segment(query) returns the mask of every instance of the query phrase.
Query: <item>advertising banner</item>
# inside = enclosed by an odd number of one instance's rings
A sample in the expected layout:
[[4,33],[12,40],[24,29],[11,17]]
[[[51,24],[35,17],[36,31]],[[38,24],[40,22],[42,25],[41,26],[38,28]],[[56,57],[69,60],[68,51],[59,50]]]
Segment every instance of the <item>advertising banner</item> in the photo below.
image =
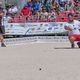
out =
[[5,29],[6,35],[27,35],[40,34],[45,34],[58,33],[66,32],[65,28],[64,30],[64,24],[65,26],[66,22],[42,22],[38,23],[36,22],[34,23],[9,23],[5,25]]

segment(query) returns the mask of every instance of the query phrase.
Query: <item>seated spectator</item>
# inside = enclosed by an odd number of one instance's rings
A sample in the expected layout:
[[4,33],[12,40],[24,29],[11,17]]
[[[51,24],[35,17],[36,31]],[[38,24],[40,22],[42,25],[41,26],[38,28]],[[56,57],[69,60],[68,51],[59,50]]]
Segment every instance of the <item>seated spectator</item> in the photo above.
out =
[[41,4],[42,2],[43,4],[44,0],[39,0]]
[[11,16],[15,16],[18,12],[18,10],[17,6],[13,5],[9,8],[8,12]]
[[14,18],[12,17],[7,16],[9,17],[7,17],[8,23],[13,23],[14,22]]
[[60,11],[65,11],[65,3],[66,5],[65,1],[61,1],[63,2],[60,2],[60,7],[59,5]]
[[76,2],[80,2],[80,0],[73,0]]
[[40,20],[48,20],[48,13],[44,7],[42,10],[42,13],[40,15]]
[[6,16],[7,22],[11,22],[12,18],[13,17],[7,16],[7,18]]
[[26,4],[24,5],[30,8],[31,10],[32,6],[32,1],[30,0],[28,0]]
[[64,11],[60,11],[59,13],[59,17],[62,18],[66,16],[66,12]]
[[33,20],[39,20],[39,12],[37,10],[33,10],[32,12]]
[[68,1],[65,6],[65,10],[68,12],[74,13],[74,5],[72,1]]
[[68,1],[66,0],[58,0],[59,5],[62,1],[63,2]]
[[30,8],[29,8],[26,6],[25,6],[21,9],[21,13],[22,15],[25,20],[26,21],[27,21],[29,16],[30,16]]
[[53,9],[58,13],[56,14],[59,14],[59,10],[60,11],[58,2],[55,0],[52,1],[52,5]]
[[56,18],[56,14],[54,10],[55,9],[50,9],[48,15],[48,20],[55,20]]
[[35,10],[33,9],[37,10],[40,10],[41,6],[38,2],[39,1],[33,1],[32,3],[31,10]]
[[28,22],[31,22],[33,20],[33,16],[32,11],[30,11],[30,15],[28,17]]
[[80,22],[80,14],[79,12],[77,20],[78,19]]
[[77,2],[77,3],[75,7],[75,11],[76,13],[80,13],[80,2]]
[[46,0],[44,0],[43,6],[46,10],[48,12],[51,5],[50,1]]
[[[80,0],[26,0],[28,1],[25,5],[21,10],[21,18],[19,19],[22,19],[23,17],[24,21],[29,21],[34,20],[34,21],[38,20],[42,21],[42,20],[46,21],[49,20],[60,19],[60,22],[63,18],[63,20],[68,19],[66,17],[68,16],[65,16],[69,13],[74,13],[75,17],[75,19],[79,19],[80,21],[79,16],[80,18],[80,2],[79,4]],[[11,6],[8,11],[12,16],[12,19],[15,17],[13,17],[14,15],[12,14],[16,14],[18,11],[17,7],[15,7]],[[10,18],[11,18],[11,17],[7,17]]]

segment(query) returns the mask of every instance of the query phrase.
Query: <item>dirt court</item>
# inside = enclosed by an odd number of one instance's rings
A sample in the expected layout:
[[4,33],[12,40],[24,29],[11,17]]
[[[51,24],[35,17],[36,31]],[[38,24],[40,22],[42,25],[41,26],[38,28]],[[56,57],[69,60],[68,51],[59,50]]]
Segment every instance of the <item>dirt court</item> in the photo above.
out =
[[70,44],[68,43],[28,43],[24,45],[16,45],[8,46],[5,48],[0,48],[0,80],[80,80],[80,49],[77,48],[73,49],[70,48]]

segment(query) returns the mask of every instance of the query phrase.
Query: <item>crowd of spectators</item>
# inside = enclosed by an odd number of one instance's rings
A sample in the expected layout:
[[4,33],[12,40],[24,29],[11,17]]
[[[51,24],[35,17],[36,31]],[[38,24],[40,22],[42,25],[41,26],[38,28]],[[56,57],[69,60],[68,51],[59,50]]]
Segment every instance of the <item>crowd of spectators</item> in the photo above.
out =
[[[21,22],[25,21],[23,22],[39,21],[63,21],[67,20],[67,14],[69,13],[73,13],[74,14],[74,18],[80,20],[80,0],[28,0],[25,4],[23,8],[19,11],[18,10],[16,7],[12,6],[9,10],[8,12],[12,15],[10,16],[14,16],[15,13],[16,14],[18,15],[15,15],[15,17],[12,17],[14,22],[18,21]],[[14,8],[14,10],[10,9],[13,8]]]

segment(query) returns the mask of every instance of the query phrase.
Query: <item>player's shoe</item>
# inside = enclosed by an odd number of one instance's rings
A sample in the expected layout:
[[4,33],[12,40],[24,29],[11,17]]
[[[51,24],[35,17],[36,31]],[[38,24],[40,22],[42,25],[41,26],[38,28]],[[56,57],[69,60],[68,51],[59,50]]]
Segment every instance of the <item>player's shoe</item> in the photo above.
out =
[[1,43],[1,47],[5,47],[7,46],[3,43]]
[[80,42],[77,43],[77,44],[80,49]]
[[71,44],[71,48],[75,48],[75,45],[73,44]]

